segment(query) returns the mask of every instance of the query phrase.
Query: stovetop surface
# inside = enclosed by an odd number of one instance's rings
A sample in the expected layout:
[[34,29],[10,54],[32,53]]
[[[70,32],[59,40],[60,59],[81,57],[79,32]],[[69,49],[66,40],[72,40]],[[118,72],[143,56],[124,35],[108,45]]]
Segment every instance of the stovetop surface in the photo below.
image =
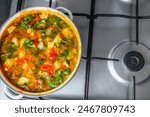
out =
[[[131,41],[135,42],[137,37],[136,32],[136,18],[120,17],[120,15],[116,17],[112,16],[107,17],[102,14],[120,14],[128,16],[136,16],[136,0],[96,0],[95,7],[95,14],[101,14],[100,16],[94,19],[94,25],[92,42],[92,52],[91,56],[92,56],[90,69],[88,99],[119,100],[123,100],[132,99],[134,94],[136,94],[136,99],[150,99],[150,95],[149,90],[150,86],[150,82],[148,79],[145,83],[137,84],[134,88],[132,81],[132,79],[130,84],[125,84],[117,81],[114,77],[110,72],[108,66],[108,60],[104,60],[109,56],[111,50],[117,45],[125,41]],[[86,68],[88,45],[89,31],[90,23],[90,19],[84,16],[75,16],[73,21],[78,29],[81,36],[82,48],[82,56],[79,67],[75,75],[71,81],[67,85],[61,89],[49,95],[50,96],[43,97],[43,99],[84,99],[85,94]],[[57,0],[57,6],[62,6],[68,8],[71,12],[76,13],[84,13],[90,15],[91,0]],[[149,38],[150,30],[150,19],[143,19],[145,18],[139,20],[139,41],[146,44],[150,48],[150,42]],[[139,0],[139,16],[150,16],[150,0]],[[22,9],[27,7],[36,6],[49,6],[49,0],[24,0],[22,4]],[[17,0],[12,0],[11,6],[10,15],[13,15],[16,11],[17,4]],[[10,99],[4,94],[3,89],[3,84],[0,80],[0,99]],[[0,11],[0,18],[3,18],[3,15]],[[104,59],[95,59],[98,57]],[[128,79],[131,77],[130,74]]]

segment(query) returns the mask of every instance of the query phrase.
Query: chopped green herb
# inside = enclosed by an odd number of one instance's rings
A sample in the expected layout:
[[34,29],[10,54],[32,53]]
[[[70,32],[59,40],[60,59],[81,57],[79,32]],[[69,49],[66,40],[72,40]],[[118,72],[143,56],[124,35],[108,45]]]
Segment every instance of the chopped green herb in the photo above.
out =
[[40,28],[43,27],[41,28],[45,27],[46,21],[47,20],[43,19],[41,20],[36,22],[32,28],[34,29],[39,28]]
[[51,34],[54,38],[57,34],[58,33],[54,30],[51,30]]
[[63,72],[64,76],[68,76],[71,70],[72,69],[65,69]]
[[40,49],[36,48],[34,50],[34,55],[36,58],[39,54],[39,50]]
[[29,15],[25,17],[21,23],[20,26],[21,29],[27,29],[28,27],[28,23],[34,18],[33,15]]
[[31,39],[27,38],[26,38],[23,44],[23,45],[25,48],[29,48],[33,45],[33,41]]
[[42,60],[41,58],[37,63],[38,65],[42,65],[44,62],[43,58]]
[[50,85],[52,88],[56,88],[58,84],[57,83],[53,81],[53,82],[50,83]]
[[62,52],[60,56],[64,58],[66,58],[69,54],[68,50],[64,50],[63,54]]

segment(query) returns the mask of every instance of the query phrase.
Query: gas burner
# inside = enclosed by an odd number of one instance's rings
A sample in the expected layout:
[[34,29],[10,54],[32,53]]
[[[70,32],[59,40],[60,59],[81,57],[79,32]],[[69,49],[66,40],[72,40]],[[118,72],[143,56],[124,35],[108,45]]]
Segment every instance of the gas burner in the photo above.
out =
[[122,83],[127,84],[131,82],[132,82],[133,79],[132,79],[134,75],[136,78],[136,84],[142,83],[148,79],[150,75],[150,71],[149,73],[150,67],[150,59],[149,61],[150,55],[150,50],[145,44],[141,43],[140,42],[137,46],[136,42],[132,41],[125,41],[127,42],[123,42],[114,47],[109,54],[109,58],[115,59],[119,59],[119,62],[113,61],[108,61],[108,68],[110,72],[113,77],[114,78],[118,81]]
[[133,51],[132,52],[128,52],[125,56],[124,59],[124,63],[130,71],[136,72],[141,70],[144,66],[145,62],[144,58],[139,52]]

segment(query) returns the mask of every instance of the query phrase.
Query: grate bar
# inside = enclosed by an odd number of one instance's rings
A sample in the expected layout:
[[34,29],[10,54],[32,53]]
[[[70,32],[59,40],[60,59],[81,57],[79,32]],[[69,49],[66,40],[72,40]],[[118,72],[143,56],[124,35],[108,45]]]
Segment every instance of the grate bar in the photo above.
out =
[[95,18],[104,17],[116,17],[123,18],[132,19],[136,19],[136,16],[125,15],[121,14],[97,14],[96,13]]
[[133,76],[133,98],[131,99],[136,100],[136,78],[137,77]]
[[109,58],[97,57],[91,57],[91,59],[102,60],[110,61],[114,61],[119,62],[119,59],[113,59]]
[[18,0],[17,5],[16,13],[17,12],[21,10],[22,3],[22,0]]
[[139,0],[136,0],[136,43],[138,46],[139,42],[139,16],[138,18],[139,12]]
[[86,100],[88,100],[89,86],[90,74],[91,62],[92,48],[92,40],[93,36],[94,24],[94,19],[95,5],[95,0],[91,0],[91,3],[90,16],[89,28],[88,43],[87,55],[86,68],[86,72],[85,76],[86,80],[85,78],[85,83],[84,98]]

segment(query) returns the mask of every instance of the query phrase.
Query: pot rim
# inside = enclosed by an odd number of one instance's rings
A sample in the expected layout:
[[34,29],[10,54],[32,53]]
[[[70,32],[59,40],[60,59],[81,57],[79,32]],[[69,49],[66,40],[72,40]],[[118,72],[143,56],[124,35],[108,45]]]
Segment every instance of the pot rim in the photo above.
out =
[[74,24],[66,15],[59,11],[55,9],[47,7],[37,6],[36,7],[32,7],[26,8],[22,10],[21,10],[10,17],[4,22],[0,29],[0,34],[1,36],[3,32],[8,25],[10,25],[10,23],[18,17],[21,13],[34,10],[50,10],[48,11],[59,13],[57,14],[61,15],[61,19],[63,16],[63,20],[68,21],[69,21],[69,25],[70,25],[74,28],[75,34],[76,34],[79,46],[79,51],[78,60],[74,69],[68,78],[61,84],[57,87],[51,90],[46,91],[42,92],[32,92],[26,91],[22,89],[17,87],[7,80],[3,74],[1,69],[1,65],[0,68],[0,76],[2,80],[8,87],[10,89],[16,93],[19,94],[30,97],[36,97],[45,96],[49,95],[54,92],[61,89],[62,88],[67,84],[68,84],[71,79],[72,79],[76,72],[79,66],[80,61],[81,57],[82,48],[81,44],[81,40],[80,35],[78,30]]

